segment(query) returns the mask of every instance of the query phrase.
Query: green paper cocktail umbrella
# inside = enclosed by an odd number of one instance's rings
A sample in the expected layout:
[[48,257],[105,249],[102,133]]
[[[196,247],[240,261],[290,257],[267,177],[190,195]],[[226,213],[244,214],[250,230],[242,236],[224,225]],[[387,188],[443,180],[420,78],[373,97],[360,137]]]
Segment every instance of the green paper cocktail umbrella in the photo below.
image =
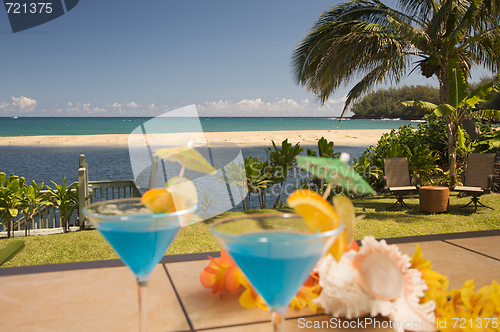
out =
[[351,167],[344,161],[340,159],[308,156],[309,157],[299,156],[296,159],[298,166],[306,170],[313,175],[328,182],[328,186],[324,195],[327,197],[333,185],[339,185],[351,192],[362,194],[371,194],[376,195],[376,193],[372,187]]

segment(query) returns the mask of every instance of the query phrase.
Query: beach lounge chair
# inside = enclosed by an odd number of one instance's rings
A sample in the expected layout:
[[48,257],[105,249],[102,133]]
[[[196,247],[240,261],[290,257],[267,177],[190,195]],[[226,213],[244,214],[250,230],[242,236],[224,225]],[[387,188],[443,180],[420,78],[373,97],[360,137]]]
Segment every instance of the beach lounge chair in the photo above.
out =
[[468,155],[467,162],[467,167],[464,181],[462,186],[455,186],[455,176],[451,176],[451,190],[464,193],[472,197],[470,202],[458,208],[462,208],[466,207],[473,203],[475,208],[475,213],[477,213],[477,206],[479,205],[493,210],[493,208],[485,205],[479,201],[479,196],[491,193],[492,183],[494,174],[495,164],[495,153],[472,153]]
[[415,179],[415,185],[413,185],[410,176],[408,162],[406,156],[401,158],[384,158],[384,174],[383,178],[384,182],[384,191],[394,194],[398,200],[394,204],[386,209],[391,209],[400,203],[401,207],[410,207],[403,201],[403,197],[413,192],[418,192],[418,188],[420,187],[420,177],[417,175]]

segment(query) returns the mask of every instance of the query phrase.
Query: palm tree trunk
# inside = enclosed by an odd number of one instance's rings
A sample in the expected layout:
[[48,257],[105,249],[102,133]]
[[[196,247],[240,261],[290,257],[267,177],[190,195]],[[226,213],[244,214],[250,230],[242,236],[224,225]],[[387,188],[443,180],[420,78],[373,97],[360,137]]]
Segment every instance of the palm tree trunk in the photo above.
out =
[[251,191],[249,190],[247,194],[246,200],[247,198],[247,202],[246,206],[247,204],[247,209],[250,209],[250,205],[251,201],[250,202],[251,195]]
[[276,201],[273,207],[275,209],[277,206],[279,202],[281,196],[283,184],[283,182],[280,182],[280,190]]
[[242,187],[240,186],[238,186],[239,194],[240,192],[241,201],[243,206],[243,210],[246,210],[245,199],[243,195]]
[[449,103],[450,98],[449,97],[449,78],[447,65],[443,64],[442,68],[437,76],[439,83],[439,95],[440,103],[442,104]]
[[456,160],[457,144],[456,146],[457,138],[457,128],[456,124],[452,121],[451,116],[447,116],[447,121],[448,143],[448,150],[449,170],[449,174],[450,178],[456,174]]

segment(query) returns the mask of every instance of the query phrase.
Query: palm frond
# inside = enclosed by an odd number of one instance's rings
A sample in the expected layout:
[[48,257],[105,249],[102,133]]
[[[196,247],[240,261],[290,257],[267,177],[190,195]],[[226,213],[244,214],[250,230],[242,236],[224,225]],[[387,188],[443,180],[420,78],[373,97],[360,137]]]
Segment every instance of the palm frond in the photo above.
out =
[[[483,64],[490,68],[498,68],[500,44],[500,31],[491,29],[493,19],[483,19],[484,23],[477,23],[484,10],[488,6],[497,10],[496,4],[499,0],[495,0],[487,6],[480,0],[398,0],[401,11],[391,9],[377,0],[353,0],[345,3],[337,5],[322,13],[309,32],[294,50],[291,60],[291,71],[295,82],[315,94],[322,104],[340,87],[362,77],[348,95],[344,112],[353,101],[360,97],[376,84],[384,81],[399,82],[401,78],[417,67],[421,68],[426,77],[437,75],[439,80],[446,79],[450,58],[455,57],[463,70],[468,73],[472,65]],[[412,55],[424,59],[419,62],[412,64]],[[490,33],[484,33],[483,27],[490,25]]]

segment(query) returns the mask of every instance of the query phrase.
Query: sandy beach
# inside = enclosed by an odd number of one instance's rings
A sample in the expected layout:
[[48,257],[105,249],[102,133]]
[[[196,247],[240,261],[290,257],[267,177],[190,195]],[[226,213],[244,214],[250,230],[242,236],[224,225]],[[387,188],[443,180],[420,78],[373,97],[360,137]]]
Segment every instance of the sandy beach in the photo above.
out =
[[[319,138],[324,137],[329,141],[333,141],[335,145],[356,146],[365,146],[376,144],[380,138],[385,133],[389,133],[391,129],[370,129],[368,130],[314,130],[292,131],[254,131],[232,132],[185,133],[167,134],[158,134],[148,135],[147,139],[152,143],[159,144],[166,144],[178,145],[187,143],[188,139],[194,140],[196,145],[203,144],[204,141],[209,143],[222,142],[230,142],[242,146],[270,146],[273,139],[275,143],[280,142],[287,138],[289,142],[293,144],[300,143],[303,145],[308,145],[315,144]],[[78,146],[111,145],[143,144],[145,137],[142,135],[131,135],[117,134],[114,135],[36,136],[0,137],[0,146],[8,146],[25,145],[34,146],[38,145],[43,146]]]

